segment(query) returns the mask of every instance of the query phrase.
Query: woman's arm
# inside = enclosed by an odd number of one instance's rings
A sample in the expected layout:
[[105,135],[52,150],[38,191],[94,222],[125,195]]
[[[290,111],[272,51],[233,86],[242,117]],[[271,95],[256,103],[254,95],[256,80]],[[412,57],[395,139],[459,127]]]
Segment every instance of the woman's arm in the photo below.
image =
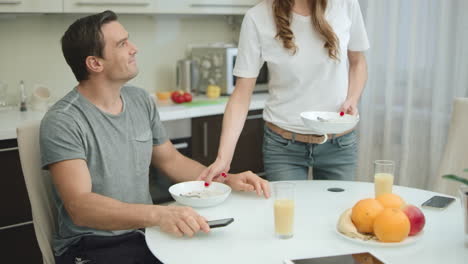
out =
[[222,173],[228,173],[238,139],[241,133],[247,116],[251,98],[256,81],[256,78],[237,78],[236,87],[227,104],[223,119],[222,131],[220,140],[220,144],[217,157],[214,163],[212,164],[200,174],[199,178],[209,183],[211,182],[213,178],[218,176]]
[[349,79],[348,92],[346,100],[341,107],[340,112],[342,112],[353,115],[357,115],[358,113],[357,105],[368,77],[367,70],[367,66],[366,59],[363,52],[355,51],[348,51],[349,65]]

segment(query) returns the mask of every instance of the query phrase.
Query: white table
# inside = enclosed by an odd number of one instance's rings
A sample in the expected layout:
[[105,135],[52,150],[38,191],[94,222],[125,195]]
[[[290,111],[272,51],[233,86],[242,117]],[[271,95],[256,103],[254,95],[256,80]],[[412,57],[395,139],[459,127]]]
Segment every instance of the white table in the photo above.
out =
[[[336,223],[340,214],[360,199],[374,197],[373,183],[333,181],[296,181],[296,211],[295,234],[293,238],[286,240],[277,239],[274,235],[273,210],[273,199],[266,200],[249,193],[234,193],[223,203],[215,207],[196,210],[209,220],[232,217],[236,220],[227,227],[212,230],[209,234],[200,233],[192,238],[177,238],[162,232],[156,227],[146,229],[146,241],[151,251],[165,264],[190,264],[194,263],[207,264],[232,263],[241,264],[281,264],[284,259],[313,257],[369,251],[387,263],[441,263],[445,264],[468,263],[468,249],[464,245],[462,211],[459,198],[443,211],[423,209],[426,219],[426,224],[423,235],[414,243],[401,247],[382,247],[361,245],[340,237],[336,232]],[[436,193],[417,189],[395,186],[394,193],[401,195],[407,202],[418,206]],[[340,193],[327,192],[328,187],[340,187],[346,190]]]

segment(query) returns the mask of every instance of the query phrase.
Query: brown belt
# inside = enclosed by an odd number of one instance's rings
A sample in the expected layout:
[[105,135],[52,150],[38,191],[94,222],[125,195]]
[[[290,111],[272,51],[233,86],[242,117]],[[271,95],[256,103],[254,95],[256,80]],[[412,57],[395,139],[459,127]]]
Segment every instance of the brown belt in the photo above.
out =
[[281,128],[269,122],[266,122],[267,127],[271,129],[274,132],[286,139],[291,140],[294,138],[294,140],[305,143],[322,144],[326,142],[327,140],[345,135],[353,131],[353,129],[351,129],[342,133],[338,134],[317,135],[315,134],[301,134],[292,132]]

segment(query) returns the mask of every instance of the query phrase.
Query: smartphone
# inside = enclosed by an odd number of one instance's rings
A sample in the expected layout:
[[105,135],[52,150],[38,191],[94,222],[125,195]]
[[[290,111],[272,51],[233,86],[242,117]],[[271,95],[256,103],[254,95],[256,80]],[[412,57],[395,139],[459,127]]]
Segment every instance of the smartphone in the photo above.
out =
[[433,196],[428,200],[423,203],[422,202],[422,207],[426,208],[430,208],[443,209],[449,206],[455,199],[450,197],[438,196]]
[[234,221],[234,219],[232,218],[228,218],[224,219],[221,219],[217,220],[207,221],[208,224],[210,228],[214,228],[223,227],[228,225]]
[[286,260],[283,262],[286,264],[383,264],[384,262],[368,252],[362,252],[364,253],[359,253],[342,255],[322,257],[302,259]]

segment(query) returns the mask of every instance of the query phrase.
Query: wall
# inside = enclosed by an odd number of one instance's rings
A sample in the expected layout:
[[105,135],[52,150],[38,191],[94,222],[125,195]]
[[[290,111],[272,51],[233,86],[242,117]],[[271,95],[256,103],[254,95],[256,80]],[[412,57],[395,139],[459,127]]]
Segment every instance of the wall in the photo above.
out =
[[[66,28],[80,15],[21,15],[17,16],[4,15],[0,17],[0,80],[8,85],[7,94],[7,102],[16,105],[19,99],[19,83],[21,79],[25,81],[28,96],[31,94],[34,84],[43,84],[50,88],[52,92],[53,100],[57,100],[67,93],[77,83],[62,55],[59,41]],[[150,92],[171,90],[175,88],[175,68],[176,60],[183,58],[188,44],[204,44],[214,42],[232,42],[237,36],[236,30],[228,24],[226,16],[187,16],[165,15],[150,16],[144,15],[122,15],[118,18],[130,34],[130,39],[140,48],[137,57],[140,73],[131,83],[144,88]]]

